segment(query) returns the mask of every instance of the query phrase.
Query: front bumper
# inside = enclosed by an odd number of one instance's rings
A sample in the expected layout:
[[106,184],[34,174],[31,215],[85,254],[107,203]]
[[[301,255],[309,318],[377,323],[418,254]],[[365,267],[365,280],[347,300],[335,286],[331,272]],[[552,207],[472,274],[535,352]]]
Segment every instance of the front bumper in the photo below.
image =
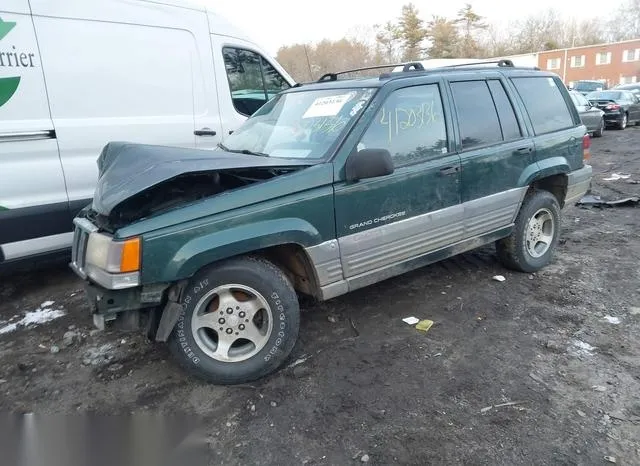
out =
[[567,193],[565,197],[565,206],[576,202],[580,199],[590,190],[592,178],[592,169],[591,165],[584,165],[583,168],[573,171],[568,174],[568,180]]

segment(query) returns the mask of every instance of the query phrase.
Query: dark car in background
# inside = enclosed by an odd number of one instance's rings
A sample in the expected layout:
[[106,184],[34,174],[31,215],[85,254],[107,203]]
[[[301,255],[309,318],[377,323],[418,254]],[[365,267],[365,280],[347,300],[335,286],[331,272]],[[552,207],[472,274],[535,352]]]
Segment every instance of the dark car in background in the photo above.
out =
[[604,118],[606,125],[615,126],[620,129],[625,129],[628,125],[640,123],[640,98],[635,94],[629,91],[623,90],[610,90],[589,93],[586,97],[591,103],[591,104],[604,111]]
[[569,93],[583,124],[587,127],[587,131],[595,137],[601,137],[605,128],[605,122],[604,118],[605,112],[601,109],[591,104],[581,93],[571,90]]
[[580,80],[575,82],[574,82],[572,87],[570,87],[571,90],[575,90],[583,95],[585,95],[591,92],[598,91],[607,90],[608,88],[607,84],[604,82],[596,80]]
[[614,90],[622,90],[629,91],[640,97],[640,83],[631,83],[627,84],[622,84],[615,86]]

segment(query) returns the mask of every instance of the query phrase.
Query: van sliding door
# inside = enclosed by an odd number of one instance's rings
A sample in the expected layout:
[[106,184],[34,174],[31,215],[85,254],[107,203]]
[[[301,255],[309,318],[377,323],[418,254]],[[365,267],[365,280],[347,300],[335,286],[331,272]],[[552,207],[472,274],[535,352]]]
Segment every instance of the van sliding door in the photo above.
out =
[[72,237],[72,227],[66,190],[56,137],[49,109],[41,59],[27,0],[3,0],[0,4],[0,262],[53,251],[69,247]]

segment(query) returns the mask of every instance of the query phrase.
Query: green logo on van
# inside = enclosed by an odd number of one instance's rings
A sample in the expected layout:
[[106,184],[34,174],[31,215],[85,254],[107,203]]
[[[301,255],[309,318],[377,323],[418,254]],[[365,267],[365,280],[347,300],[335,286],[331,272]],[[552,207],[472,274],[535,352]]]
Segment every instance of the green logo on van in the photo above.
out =
[[[7,78],[0,78],[0,108],[9,101],[16,91],[20,82],[20,77],[9,77]],[[15,27],[16,23],[14,22],[4,22],[0,17],[0,41]],[[8,55],[8,52],[0,52],[0,62],[2,62],[2,55]]]
[[4,22],[0,17],[0,40],[1,40],[15,27],[16,23],[14,22]]

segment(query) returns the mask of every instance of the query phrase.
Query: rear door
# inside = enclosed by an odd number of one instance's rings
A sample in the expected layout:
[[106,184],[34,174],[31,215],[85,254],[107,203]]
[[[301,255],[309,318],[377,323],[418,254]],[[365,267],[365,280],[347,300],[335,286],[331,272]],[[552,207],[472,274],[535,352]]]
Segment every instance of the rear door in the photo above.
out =
[[559,78],[541,75],[517,75],[510,78],[515,92],[523,104],[523,110],[528,117],[534,137],[536,158],[540,169],[539,176],[556,173],[556,168],[546,168],[565,165],[566,170],[581,166],[583,154],[582,145],[583,133],[579,126],[579,118],[575,109],[571,110],[569,106],[572,105],[568,92],[562,92],[563,85]]
[[10,260],[64,248],[71,243],[71,224],[68,201],[53,123],[50,115],[41,59],[27,0],[3,0],[0,4],[0,259]]
[[390,150],[396,171],[388,176],[363,180],[353,183],[337,182],[335,188],[335,209],[337,233],[345,279],[356,279],[354,287],[362,286],[386,277],[386,273],[393,266],[453,244],[459,240],[463,230],[459,188],[459,156],[452,150],[448,135],[451,131],[450,116],[443,109],[442,82],[400,88],[391,92],[383,102],[357,145],[357,150],[378,148]]
[[588,100],[582,95],[578,93],[570,92],[571,98],[580,116],[582,122],[587,128],[590,131],[598,128],[600,119],[600,110],[595,106],[590,104]]
[[629,119],[633,121],[640,121],[640,102],[638,99],[638,97],[629,91],[625,91],[625,98],[630,102],[629,113]]
[[511,224],[514,220],[526,188],[519,185],[520,179],[528,166],[535,165],[533,141],[526,136],[523,122],[519,120],[514,111],[513,104],[506,91],[504,78],[497,76],[490,79],[479,79],[451,80],[450,86],[454,104],[459,134],[459,148],[461,160],[461,199],[465,217],[465,239],[494,232]]

